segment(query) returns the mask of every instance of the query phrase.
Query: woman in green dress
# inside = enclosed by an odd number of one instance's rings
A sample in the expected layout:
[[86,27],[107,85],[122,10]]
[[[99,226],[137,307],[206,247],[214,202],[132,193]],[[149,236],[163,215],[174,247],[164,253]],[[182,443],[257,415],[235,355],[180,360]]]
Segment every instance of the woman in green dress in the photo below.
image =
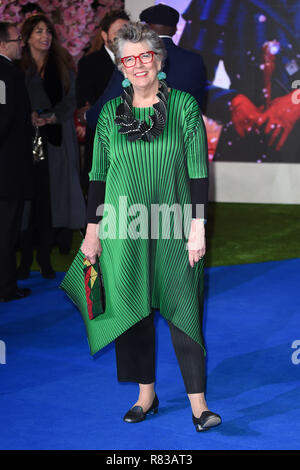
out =
[[98,349],[115,339],[118,379],[123,382],[135,382],[139,384],[139,398],[124,416],[124,421],[134,423],[144,420],[147,414],[157,412],[159,403],[155,390],[155,349],[154,310],[158,309],[169,325],[172,340],[192,409],[192,419],[197,431],[206,430],[221,423],[221,417],[208,409],[204,394],[205,384],[205,352],[202,329],[204,256],[205,252],[205,229],[208,181],[207,168],[207,144],[204,124],[196,100],[186,92],[168,88],[161,71],[166,55],[163,43],[157,34],[144,24],[131,22],[121,28],[115,41],[116,63],[124,75],[123,95],[106,103],[99,117],[95,138],[88,202],[88,222],[86,234],[81,250],[92,264],[99,255],[106,296],[105,313],[96,319],[98,327],[95,341]]

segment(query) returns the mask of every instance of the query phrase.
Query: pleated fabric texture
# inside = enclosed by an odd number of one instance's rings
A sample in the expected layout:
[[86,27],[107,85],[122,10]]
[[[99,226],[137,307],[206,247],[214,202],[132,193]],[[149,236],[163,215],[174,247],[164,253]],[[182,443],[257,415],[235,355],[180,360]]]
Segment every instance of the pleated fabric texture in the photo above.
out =
[[[191,203],[190,188],[190,178],[207,178],[207,143],[204,123],[196,100],[186,92],[171,89],[168,102],[168,117],[164,132],[152,142],[128,142],[126,135],[118,133],[118,127],[114,122],[116,110],[121,101],[120,97],[106,103],[99,117],[94,144],[93,165],[89,176],[91,181],[98,180],[106,181],[104,213],[100,231],[102,250],[100,261],[103,278],[106,301],[105,313],[90,321],[87,328],[91,354],[95,353],[142,319],[151,314],[152,308],[158,309],[163,317],[182,330],[205,349],[202,332],[204,260],[200,260],[192,269],[189,264],[187,244],[190,222],[190,215],[179,222],[176,214],[170,210],[170,220],[159,215],[161,222],[153,237],[153,218],[151,209],[176,204],[184,214],[184,206]],[[136,118],[148,120],[154,108],[132,108]],[[125,206],[125,212],[120,209]]]

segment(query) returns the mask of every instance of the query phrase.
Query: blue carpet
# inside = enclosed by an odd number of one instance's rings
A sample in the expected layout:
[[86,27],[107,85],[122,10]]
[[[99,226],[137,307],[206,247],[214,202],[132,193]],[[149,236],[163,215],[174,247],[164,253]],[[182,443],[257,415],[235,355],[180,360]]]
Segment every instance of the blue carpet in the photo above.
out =
[[112,343],[94,357],[89,355],[84,325],[78,312],[57,286],[63,277],[61,272],[54,281],[44,280],[39,273],[32,273],[30,279],[19,284],[33,288],[33,295],[23,300],[0,305],[0,339],[6,343],[6,364],[0,364],[1,383],[0,388],[0,414],[1,418],[0,449],[149,449],[153,450],[230,449],[238,450],[271,449],[300,449],[300,365],[292,362],[292,342],[300,339],[300,258],[286,261],[212,268],[206,270],[206,281],[205,333],[207,349],[207,399],[210,409],[222,415],[223,425],[204,433],[196,433],[191,420],[191,412],[171,342],[168,328],[164,319],[157,313],[157,391],[160,402],[159,414],[135,425],[125,424],[121,418],[137,397],[137,386],[133,384],[118,384],[116,377],[115,354]]

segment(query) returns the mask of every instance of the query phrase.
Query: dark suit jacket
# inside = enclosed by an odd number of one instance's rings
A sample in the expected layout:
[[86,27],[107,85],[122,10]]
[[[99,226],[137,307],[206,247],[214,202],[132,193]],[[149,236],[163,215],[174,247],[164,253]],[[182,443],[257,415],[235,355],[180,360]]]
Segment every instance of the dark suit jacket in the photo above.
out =
[[[102,95],[108,83],[115,68],[115,66],[106,50],[104,46],[99,50],[84,57],[79,61],[78,68],[78,72],[76,82],[77,107],[81,107],[85,105],[87,100],[92,106],[98,98],[98,97]],[[81,173],[81,183],[86,190],[88,186],[88,174],[91,168],[92,161],[94,134],[94,129],[87,126],[85,138],[84,163]]]
[[[201,108],[203,103],[206,76],[203,61],[200,55],[181,48],[175,45],[171,38],[162,38],[167,52],[167,57],[165,65],[163,69],[167,75],[166,81],[171,88],[177,89],[188,92],[197,99]],[[122,93],[122,85],[123,75],[115,68],[112,77],[103,95],[101,95],[95,104],[86,114],[88,125],[95,129],[100,112],[104,104],[111,99],[115,98]]]
[[100,50],[83,57],[79,62],[78,67],[78,72],[76,82],[76,86],[77,106],[80,107],[84,106],[87,100],[92,106],[103,93],[111,77],[114,68],[114,64],[103,46]]
[[17,67],[7,59],[0,55],[0,84],[1,88],[0,121],[0,199],[10,199],[26,198],[31,196],[33,160],[32,155],[32,144],[33,130],[31,122],[31,112],[30,103],[25,84],[23,75]]

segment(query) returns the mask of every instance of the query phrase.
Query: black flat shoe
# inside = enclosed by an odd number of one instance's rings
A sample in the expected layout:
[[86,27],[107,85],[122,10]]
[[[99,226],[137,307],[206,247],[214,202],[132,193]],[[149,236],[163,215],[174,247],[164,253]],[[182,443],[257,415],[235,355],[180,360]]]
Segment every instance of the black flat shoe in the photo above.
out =
[[125,422],[132,423],[137,423],[142,421],[145,420],[147,415],[152,414],[156,414],[158,411],[159,401],[157,395],[155,395],[153,402],[151,406],[147,412],[144,412],[142,407],[140,406],[135,406],[128,411],[125,415],[123,419]]
[[8,302],[14,300],[18,300],[26,297],[31,294],[31,289],[27,288],[17,288],[14,292],[14,293],[9,296],[1,298],[0,297],[0,302]]
[[201,414],[200,418],[196,418],[193,414],[192,416],[194,425],[195,425],[197,433],[198,432],[205,431],[211,429],[209,428],[214,427],[220,425],[222,421],[221,416],[217,414],[210,411],[205,411]]

